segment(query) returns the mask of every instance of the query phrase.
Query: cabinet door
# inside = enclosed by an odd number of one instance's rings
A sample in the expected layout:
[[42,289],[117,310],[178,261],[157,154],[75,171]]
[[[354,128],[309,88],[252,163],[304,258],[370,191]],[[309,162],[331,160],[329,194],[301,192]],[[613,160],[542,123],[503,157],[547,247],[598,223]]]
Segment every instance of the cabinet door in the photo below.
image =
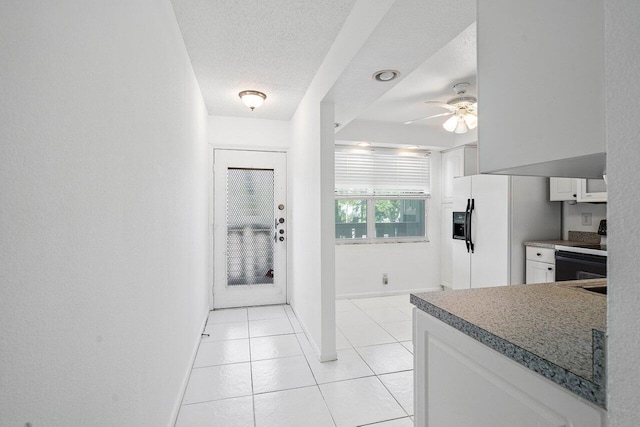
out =
[[464,149],[457,149],[455,150],[449,151],[442,154],[442,203],[449,203],[453,202],[453,183],[455,177],[459,177],[464,175]]
[[453,229],[452,224],[453,206],[452,204],[442,205],[441,220],[442,225],[441,230],[442,230],[441,241],[441,275],[442,285],[450,288],[452,287],[453,251],[453,241],[452,237]]
[[537,283],[547,283],[555,281],[555,264],[545,263],[536,261],[526,260],[526,284]]
[[414,333],[414,402],[416,427],[464,426],[483,427],[509,426],[528,427],[565,427],[569,426],[600,427],[606,425],[606,412],[579,398],[563,388],[437,319],[414,307],[413,311]]
[[[566,176],[562,173],[570,164],[584,173],[604,170],[606,146],[605,124],[604,33],[604,10],[602,1],[562,0],[515,1],[511,0],[478,0],[477,5],[477,63],[478,91],[482,112],[481,123],[478,127],[480,172],[508,171],[515,175]],[[567,113],[566,103],[559,99],[581,106],[578,114]],[[563,162],[559,161],[583,156],[594,156],[588,161]],[[515,104],[519,108],[507,108]]]
[[577,200],[577,180],[573,178],[555,178],[551,177],[550,180],[550,201],[573,201]]
[[577,201],[580,202],[607,202],[607,188],[604,179],[577,179],[578,188]]

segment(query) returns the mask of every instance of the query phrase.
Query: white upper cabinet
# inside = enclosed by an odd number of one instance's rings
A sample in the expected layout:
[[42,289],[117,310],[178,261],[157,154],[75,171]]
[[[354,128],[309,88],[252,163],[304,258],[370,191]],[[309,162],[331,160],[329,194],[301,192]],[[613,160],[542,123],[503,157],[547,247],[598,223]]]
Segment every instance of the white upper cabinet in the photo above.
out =
[[604,179],[582,179],[560,178],[550,178],[550,201],[566,201],[589,202],[593,203],[598,202],[607,202],[607,189]]
[[578,180],[571,178],[556,178],[552,177],[550,180],[550,201],[577,201],[577,188]]
[[577,182],[578,189],[577,198],[577,202],[607,202],[607,189],[605,179],[579,179]]
[[478,140],[480,172],[561,177],[600,178],[605,169],[604,29],[604,13],[603,0],[548,0],[526,1],[500,0],[479,0],[477,28],[478,52],[478,88],[479,110]]
[[477,146],[464,145],[459,147],[442,152],[442,203],[453,203],[453,182],[456,177],[473,175],[477,174]]

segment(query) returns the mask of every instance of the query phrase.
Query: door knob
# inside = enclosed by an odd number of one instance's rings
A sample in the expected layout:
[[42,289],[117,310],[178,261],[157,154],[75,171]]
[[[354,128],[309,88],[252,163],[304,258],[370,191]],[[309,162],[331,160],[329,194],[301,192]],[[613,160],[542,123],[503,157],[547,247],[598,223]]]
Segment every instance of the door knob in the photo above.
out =
[[283,218],[279,218],[278,221],[280,224],[284,223],[285,221],[285,219]]
[[280,234],[284,234],[286,232],[282,229],[280,229],[279,232]]
[[280,241],[284,241],[286,239],[282,236],[280,236],[279,239]]

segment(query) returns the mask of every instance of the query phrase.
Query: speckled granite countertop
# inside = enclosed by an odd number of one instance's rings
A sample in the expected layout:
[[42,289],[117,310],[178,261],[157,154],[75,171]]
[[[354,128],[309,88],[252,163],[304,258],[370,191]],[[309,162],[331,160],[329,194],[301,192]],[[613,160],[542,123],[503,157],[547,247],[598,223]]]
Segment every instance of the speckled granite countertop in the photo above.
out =
[[542,248],[555,249],[555,245],[570,246],[575,246],[584,245],[585,242],[572,241],[566,240],[550,240],[548,241],[532,241],[524,242],[525,247],[526,246],[538,247]]
[[446,323],[506,356],[601,407],[605,407],[605,368],[606,297],[583,290],[575,287],[584,284],[592,285],[607,284],[604,279],[549,283],[412,294],[411,301],[416,307]]
[[529,241],[524,243],[525,246],[541,247],[542,248],[555,249],[556,245],[568,246],[570,247],[584,245],[585,243],[590,244],[600,244],[601,240],[601,236],[596,233],[591,232],[569,231],[568,234],[569,240],[553,240],[533,241]]

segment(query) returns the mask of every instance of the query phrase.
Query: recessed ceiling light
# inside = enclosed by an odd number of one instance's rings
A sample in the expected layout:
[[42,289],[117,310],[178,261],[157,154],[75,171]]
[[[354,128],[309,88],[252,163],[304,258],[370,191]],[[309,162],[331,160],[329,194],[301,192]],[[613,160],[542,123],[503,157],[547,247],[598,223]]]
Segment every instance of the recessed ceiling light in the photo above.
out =
[[375,72],[372,77],[374,80],[382,82],[386,82],[391,81],[397,78],[400,74],[400,72],[396,70],[381,70],[376,72]]
[[358,146],[363,147],[367,147],[371,145],[371,143],[367,142],[362,142],[358,143]]
[[263,93],[258,91],[250,90],[244,90],[246,91],[241,91],[238,95],[246,106],[249,107],[253,112],[257,108],[262,105],[267,96]]

